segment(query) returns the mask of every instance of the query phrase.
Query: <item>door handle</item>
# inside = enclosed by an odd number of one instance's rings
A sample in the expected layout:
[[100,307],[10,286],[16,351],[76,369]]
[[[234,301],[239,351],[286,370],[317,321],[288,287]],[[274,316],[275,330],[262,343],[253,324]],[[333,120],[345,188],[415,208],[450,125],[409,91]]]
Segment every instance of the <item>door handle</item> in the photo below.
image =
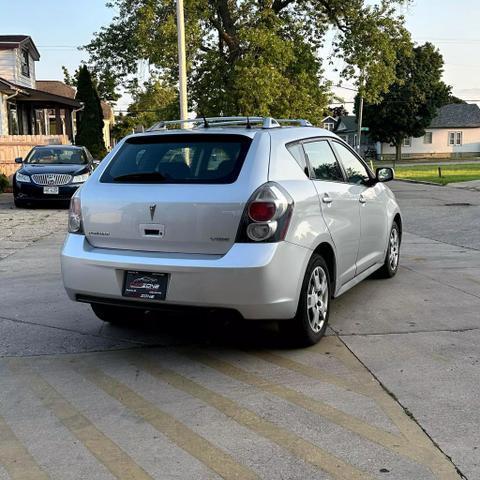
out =
[[366,199],[365,198],[361,193],[359,197],[359,202],[363,204],[367,203],[366,202]]
[[328,194],[325,194],[322,198],[322,202],[326,204],[331,204],[333,200],[332,199]]

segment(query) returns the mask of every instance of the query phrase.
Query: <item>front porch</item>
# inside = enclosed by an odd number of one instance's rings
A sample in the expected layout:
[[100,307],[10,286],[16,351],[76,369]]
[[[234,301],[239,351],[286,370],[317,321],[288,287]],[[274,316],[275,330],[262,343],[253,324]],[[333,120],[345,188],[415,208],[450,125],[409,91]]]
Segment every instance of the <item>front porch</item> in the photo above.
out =
[[9,135],[65,135],[73,142],[75,131],[75,125],[74,112],[81,107],[80,103],[73,99],[58,96],[45,92],[24,87],[7,96],[6,102],[5,102],[8,132],[4,132]]

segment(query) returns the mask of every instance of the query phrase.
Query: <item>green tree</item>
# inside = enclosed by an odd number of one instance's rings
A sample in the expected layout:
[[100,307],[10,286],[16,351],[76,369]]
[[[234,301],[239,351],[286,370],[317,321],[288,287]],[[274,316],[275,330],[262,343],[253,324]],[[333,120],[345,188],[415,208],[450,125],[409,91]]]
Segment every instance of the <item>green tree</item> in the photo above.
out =
[[[411,48],[403,17],[396,13],[396,7],[409,0],[380,0],[374,4],[367,0],[249,0],[238,2],[226,0],[188,0],[185,5],[187,55],[189,87],[191,106],[200,114],[209,115],[252,114],[301,117],[317,122],[324,116],[328,102],[330,85],[324,79],[319,49],[324,45],[327,32],[334,30],[332,56],[327,60],[339,59],[346,66],[340,71],[343,78],[361,82],[362,93],[371,101],[378,101],[395,79],[395,69],[398,51],[406,51]],[[131,76],[136,74],[139,60],[148,61],[150,70],[159,74],[168,85],[175,87],[177,83],[177,47],[175,5],[174,0],[111,0],[110,5],[119,12],[110,25],[102,28],[85,48],[90,53],[90,61],[97,72],[108,72],[120,83],[125,84]]]
[[389,90],[383,97],[382,101],[376,104],[364,104],[363,124],[369,127],[369,135],[374,140],[393,144],[396,148],[396,161],[401,160],[402,143],[405,138],[422,136],[436,114],[438,108],[449,102],[451,88],[442,81],[443,67],[443,57],[431,43],[426,43],[425,45],[413,47],[413,55],[399,55],[396,71],[397,80],[391,85]]
[[103,137],[103,115],[99,96],[95,87],[92,81],[91,75],[87,67],[84,65],[79,68],[77,86],[76,99],[83,104],[83,110],[77,112],[77,131],[75,143],[87,147],[94,157],[101,158],[106,154],[106,150]]
[[[90,70],[92,81],[96,89],[101,100],[103,100],[113,105],[121,96],[117,91],[117,81],[110,71],[106,70],[100,71],[96,74]],[[65,66],[62,66],[62,69],[64,77],[64,83],[68,85],[76,88],[78,83],[78,79],[81,67],[75,70],[73,76]]]
[[122,115],[118,117],[112,131],[113,136],[118,140],[131,133],[138,128],[147,128],[160,121],[179,118],[179,109],[178,94],[175,88],[156,78],[152,78],[150,82],[146,83],[143,87],[139,87],[135,82],[129,86],[133,101],[129,106],[126,115]]

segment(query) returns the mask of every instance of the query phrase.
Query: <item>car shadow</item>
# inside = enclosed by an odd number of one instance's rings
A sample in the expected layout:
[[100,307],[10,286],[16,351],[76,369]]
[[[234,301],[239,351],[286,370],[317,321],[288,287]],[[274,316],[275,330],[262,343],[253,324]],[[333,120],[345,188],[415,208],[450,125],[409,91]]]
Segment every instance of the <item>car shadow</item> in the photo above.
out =
[[123,319],[114,325],[107,323],[103,332],[113,329],[118,333],[125,334],[132,340],[144,338],[151,339],[146,346],[186,346],[193,345],[197,346],[246,350],[263,348],[274,349],[290,349],[295,347],[294,343],[282,333],[275,321],[252,321],[240,319],[227,315],[196,314],[147,312],[132,319]]

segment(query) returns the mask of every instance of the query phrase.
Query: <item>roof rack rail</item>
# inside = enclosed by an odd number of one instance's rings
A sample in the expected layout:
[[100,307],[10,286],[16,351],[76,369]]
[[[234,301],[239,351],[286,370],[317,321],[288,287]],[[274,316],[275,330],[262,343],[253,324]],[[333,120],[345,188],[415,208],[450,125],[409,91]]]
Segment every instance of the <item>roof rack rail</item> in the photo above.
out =
[[193,129],[200,128],[209,128],[231,126],[240,126],[244,125],[248,128],[252,128],[252,125],[260,125],[262,129],[280,128],[284,124],[299,125],[297,126],[308,127],[314,126],[308,120],[302,119],[277,119],[270,117],[262,117],[233,116],[229,117],[199,117],[194,119],[182,120],[170,120],[158,122],[146,130],[148,131],[166,130],[170,127],[182,127],[184,124]]

